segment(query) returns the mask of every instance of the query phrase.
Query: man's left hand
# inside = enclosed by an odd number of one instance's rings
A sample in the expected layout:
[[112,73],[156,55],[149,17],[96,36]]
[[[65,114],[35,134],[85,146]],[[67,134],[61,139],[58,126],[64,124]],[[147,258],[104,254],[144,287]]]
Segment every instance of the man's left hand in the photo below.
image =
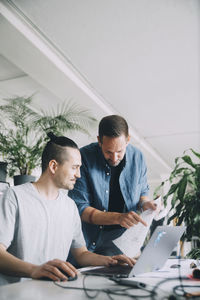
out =
[[142,205],[142,209],[145,210],[149,209],[156,210],[157,208],[157,206],[154,201],[143,201]]
[[121,265],[126,264],[132,267],[136,262],[136,260],[132,258],[130,258],[123,254],[119,254],[121,255],[110,256],[106,256],[104,257],[105,259],[104,265],[109,266],[119,264]]

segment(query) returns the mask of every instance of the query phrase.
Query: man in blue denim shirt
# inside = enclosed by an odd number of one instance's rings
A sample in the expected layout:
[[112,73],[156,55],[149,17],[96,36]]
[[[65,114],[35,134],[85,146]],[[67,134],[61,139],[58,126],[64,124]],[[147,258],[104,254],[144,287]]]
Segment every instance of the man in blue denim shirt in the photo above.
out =
[[112,115],[103,118],[99,125],[99,130],[98,143],[93,143],[81,148],[82,163],[81,172],[81,178],[77,180],[74,190],[69,192],[69,196],[76,201],[82,221],[83,231],[88,249],[97,253],[107,255],[114,255],[122,252],[111,242],[129,228],[140,222],[145,226],[146,224],[136,212],[137,209],[156,209],[155,204],[148,197],[148,187],[146,175],[146,165],[141,151],[128,143],[130,139],[127,122],[120,116]]

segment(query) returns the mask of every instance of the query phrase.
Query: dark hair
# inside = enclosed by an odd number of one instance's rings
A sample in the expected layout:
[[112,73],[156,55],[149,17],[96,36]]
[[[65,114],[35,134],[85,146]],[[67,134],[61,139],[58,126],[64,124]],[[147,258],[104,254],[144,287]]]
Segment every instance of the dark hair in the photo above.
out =
[[42,156],[42,174],[47,168],[50,160],[55,159],[58,163],[62,164],[66,159],[67,161],[67,151],[66,147],[74,148],[78,150],[80,150],[79,149],[76,143],[72,140],[64,136],[58,136],[60,137],[55,136],[52,132],[50,132],[46,135],[50,138],[50,141],[48,141],[43,151]]
[[101,142],[102,142],[103,136],[114,137],[118,137],[122,135],[125,135],[125,137],[128,137],[128,125],[125,119],[122,117],[118,115],[110,115],[105,117],[100,121],[99,126],[99,137]]

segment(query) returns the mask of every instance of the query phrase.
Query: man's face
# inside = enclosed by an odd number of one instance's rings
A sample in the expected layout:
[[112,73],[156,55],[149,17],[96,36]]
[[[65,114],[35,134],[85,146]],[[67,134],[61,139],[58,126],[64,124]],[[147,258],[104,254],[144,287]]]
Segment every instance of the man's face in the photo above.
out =
[[73,189],[77,178],[81,178],[80,177],[81,156],[79,150],[73,148],[69,148],[65,151],[67,151],[66,155],[67,159],[61,164],[57,163],[57,167],[54,176],[54,181],[57,187],[60,188],[64,189],[71,190]]
[[125,135],[122,135],[118,137],[111,137],[103,136],[102,143],[98,137],[99,146],[101,147],[104,157],[110,166],[114,167],[118,166],[121,161],[124,157],[126,150],[126,146],[127,146],[130,139],[130,137],[125,137]]

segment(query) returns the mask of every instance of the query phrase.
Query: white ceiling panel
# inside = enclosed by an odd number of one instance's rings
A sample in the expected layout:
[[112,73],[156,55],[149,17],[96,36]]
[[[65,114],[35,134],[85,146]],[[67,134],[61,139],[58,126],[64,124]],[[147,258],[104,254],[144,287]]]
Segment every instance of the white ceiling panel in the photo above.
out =
[[26,75],[22,70],[18,68],[14,65],[8,60],[4,57],[5,56],[0,55],[0,82],[11,79],[19,77],[22,77]]
[[[142,139],[131,140],[144,152],[152,181],[170,170],[168,166],[172,167],[175,157],[181,155],[186,148],[200,149],[200,63],[199,59],[200,47],[200,6],[198,0],[178,0],[174,1],[146,0],[83,0],[50,0],[46,1],[38,0],[32,1],[20,0],[6,1],[2,0],[2,3],[8,2],[21,18],[25,18],[29,27],[39,35],[56,51],[62,56],[66,63],[74,72],[98,98],[92,96],[74,82],[51,61],[50,57],[45,55],[33,40],[29,40],[29,36],[22,32],[18,36],[15,29],[10,29],[10,39],[5,38],[6,30],[0,29],[0,35],[4,36],[4,44],[0,49],[2,54],[32,78],[34,82],[62,101],[68,97],[77,98],[80,103],[90,107],[98,119],[110,111],[121,114],[127,119],[131,128]],[[15,49],[17,53],[13,53],[12,48],[13,42],[17,45]],[[21,52],[24,48],[24,58]]]

